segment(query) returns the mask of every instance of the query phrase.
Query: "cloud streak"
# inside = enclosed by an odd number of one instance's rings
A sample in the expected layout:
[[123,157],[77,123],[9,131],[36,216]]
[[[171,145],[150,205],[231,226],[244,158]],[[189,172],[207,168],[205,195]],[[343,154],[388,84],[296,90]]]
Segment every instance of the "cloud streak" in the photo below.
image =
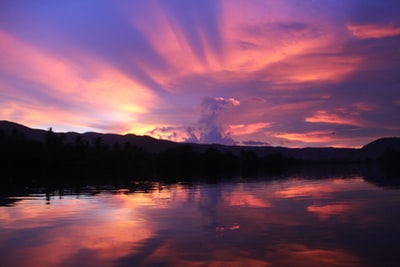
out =
[[353,36],[359,39],[377,39],[381,38],[392,37],[400,35],[400,27],[397,27],[393,25],[384,26],[378,25],[366,25],[346,24],[347,28],[351,33]]

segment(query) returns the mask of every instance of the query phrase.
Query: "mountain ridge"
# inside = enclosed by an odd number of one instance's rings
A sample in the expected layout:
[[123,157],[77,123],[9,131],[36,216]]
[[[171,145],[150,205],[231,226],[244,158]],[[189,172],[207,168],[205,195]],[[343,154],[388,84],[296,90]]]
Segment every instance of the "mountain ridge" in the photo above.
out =
[[[132,134],[127,134],[123,135],[119,134],[90,132],[81,133],[73,132],[54,132],[55,134],[62,135],[64,143],[74,143],[79,135],[82,141],[92,144],[96,142],[100,142],[106,145],[112,145],[116,143],[122,145],[126,143],[130,143],[142,148],[147,152],[154,153],[158,153],[170,149],[183,146],[191,146],[194,151],[199,152],[204,152],[208,149],[213,148],[223,152],[230,152],[237,155],[244,151],[252,151],[261,157],[269,155],[280,154],[290,158],[295,158],[304,160],[321,161],[357,161],[370,159],[375,160],[382,156],[387,149],[400,150],[400,137],[386,137],[380,138],[369,143],[360,148],[309,147],[299,148],[292,148],[277,146],[247,146],[212,144],[184,143],[158,139],[148,136],[143,136]],[[28,139],[42,142],[46,142],[46,135],[51,130],[36,129],[14,122],[3,120],[0,123],[0,130],[6,134],[11,135],[15,132],[21,133]]]

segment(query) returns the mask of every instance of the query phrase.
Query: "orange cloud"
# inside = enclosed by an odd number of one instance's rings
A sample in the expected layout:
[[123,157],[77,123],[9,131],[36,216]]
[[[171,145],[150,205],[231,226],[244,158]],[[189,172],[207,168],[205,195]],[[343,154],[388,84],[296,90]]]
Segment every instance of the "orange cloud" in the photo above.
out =
[[305,118],[305,122],[316,123],[320,123],[339,124],[357,126],[361,127],[367,124],[358,118],[361,114],[374,111],[377,109],[376,105],[364,102],[357,102],[350,105],[352,106],[344,108],[343,107],[337,108],[333,111],[321,110],[317,110],[314,115]]
[[[143,134],[154,137],[155,138],[173,141],[178,142],[183,142],[190,139],[191,136],[188,131],[183,127],[175,127],[172,125],[154,125],[151,127],[149,127],[147,131],[143,133]],[[195,135],[197,139],[196,140],[200,138],[200,134],[198,130],[193,129],[193,131],[191,131],[191,134]],[[132,129],[133,132],[136,129]]]
[[393,25],[388,25],[386,26],[370,24],[364,25],[360,25],[349,23],[346,26],[353,36],[359,39],[375,39],[395,36],[400,35],[400,27],[397,27]]
[[340,124],[358,126],[363,126],[363,123],[351,117],[355,115],[354,112],[349,114],[344,114],[347,113],[348,112],[342,112],[343,114],[337,114],[331,113],[325,110],[318,110],[315,115],[314,115],[310,117],[306,117],[305,120],[306,122],[317,123],[321,123]]
[[281,68],[271,68],[270,73],[274,74],[271,78],[277,81],[294,82],[322,82],[320,81],[339,82],[349,74],[358,69],[361,59],[357,57],[339,57],[333,53],[331,56],[314,56],[310,55],[293,57],[283,62],[285,65]]
[[252,134],[257,132],[265,128],[266,128],[270,127],[271,123],[263,122],[257,122],[259,123],[240,124],[228,125],[227,130],[227,131],[233,135],[243,135]]
[[297,133],[271,133],[272,136],[292,141],[299,141],[307,143],[312,143],[331,142],[336,140],[336,139],[333,135],[333,131],[311,131],[313,132]]
[[[0,32],[0,39],[2,50],[8,52],[4,54],[4,61],[8,64],[1,64],[0,71],[29,81],[30,85],[26,88],[10,85],[5,88],[8,96],[18,97],[20,101],[17,105],[12,101],[3,100],[1,112],[5,119],[13,120],[33,126],[46,122],[54,122],[56,113],[57,121],[62,122],[66,125],[87,125],[97,120],[103,122],[118,122],[131,123],[139,118],[139,116],[147,112],[158,100],[155,94],[143,85],[127,76],[115,68],[100,60],[87,55],[83,55],[78,51],[74,52],[79,55],[82,65],[78,67],[69,59],[41,51],[22,42],[4,32]],[[86,78],[87,73],[91,73],[91,79]],[[88,67],[84,72],[83,66]]]
[[[169,14],[159,6],[151,4],[151,8],[146,11],[154,18],[150,23],[132,15],[131,18],[132,24],[140,29],[154,49],[169,65],[171,69],[162,71],[146,66],[142,66],[153,79],[161,84],[168,90],[176,92],[186,90],[175,86],[177,80],[188,76],[208,74],[223,80],[228,79],[240,79],[245,78],[251,73],[262,70],[276,63],[291,63],[280,70],[276,68],[269,70],[266,76],[270,80],[303,82],[325,80],[336,80],[353,71],[359,62],[359,58],[338,58],[333,55],[339,50],[335,44],[336,36],[334,31],[329,30],[330,34],[319,34],[314,21],[299,12],[298,22],[284,12],[288,7],[280,3],[252,4],[232,2],[223,2],[222,7],[224,16],[219,16],[218,27],[218,36],[221,40],[221,51],[217,51],[209,41],[209,35],[198,21],[194,20],[195,35],[199,38],[197,45],[201,48],[203,56],[199,57],[198,52],[192,45],[191,38],[180,21]],[[320,52],[326,54],[327,49],[333,56],[307,56],[306,66],[304,58],[297,58],[305,54],[316,54]],[[274,13],[273,19],[266,18],[263,9],[258,6],[266,5],[270,13]],[[251,13],[242,13],[248,9]],[[323,23],[325,27],[330,27],[327,23]],[[228,74],[234,72],[234,76]],[[233,14],[241,14],[237,16]]]

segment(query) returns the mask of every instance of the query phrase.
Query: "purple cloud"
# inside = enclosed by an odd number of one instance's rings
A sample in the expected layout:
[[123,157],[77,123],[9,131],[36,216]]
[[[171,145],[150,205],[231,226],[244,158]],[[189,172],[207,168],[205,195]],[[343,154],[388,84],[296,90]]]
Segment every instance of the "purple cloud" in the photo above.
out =
[[207,97],[202,100],[201,106],[201,116],[199,120],[200,136],[200,142],[205,143],[213,143],[230,144],[234,144],[235,142],[231,137],[229,133],[225,133],[224,130],[225,125],[223,121],[221,121],[221,116],[224,112],[228,112],[232,108],[239,105],[240,103],[239,101],[233,98],[227,98],[217,97],[215,98]]

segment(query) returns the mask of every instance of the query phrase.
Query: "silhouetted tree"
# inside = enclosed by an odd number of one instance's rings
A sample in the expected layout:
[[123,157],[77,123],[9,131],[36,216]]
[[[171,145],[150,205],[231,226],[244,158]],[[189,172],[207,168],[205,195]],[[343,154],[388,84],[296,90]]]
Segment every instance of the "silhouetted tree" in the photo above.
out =
[[384,168],[386,173],[391,175],[397,173],[397,175],[400,171],[400,150],[398,150],[387,148],[384,153],[382,160]]
[[50,127],[46,133],[45,140],[47,146],[52,146],[56,145],[57,141],[57,137],[56,135],[53,131],[52,127]]

